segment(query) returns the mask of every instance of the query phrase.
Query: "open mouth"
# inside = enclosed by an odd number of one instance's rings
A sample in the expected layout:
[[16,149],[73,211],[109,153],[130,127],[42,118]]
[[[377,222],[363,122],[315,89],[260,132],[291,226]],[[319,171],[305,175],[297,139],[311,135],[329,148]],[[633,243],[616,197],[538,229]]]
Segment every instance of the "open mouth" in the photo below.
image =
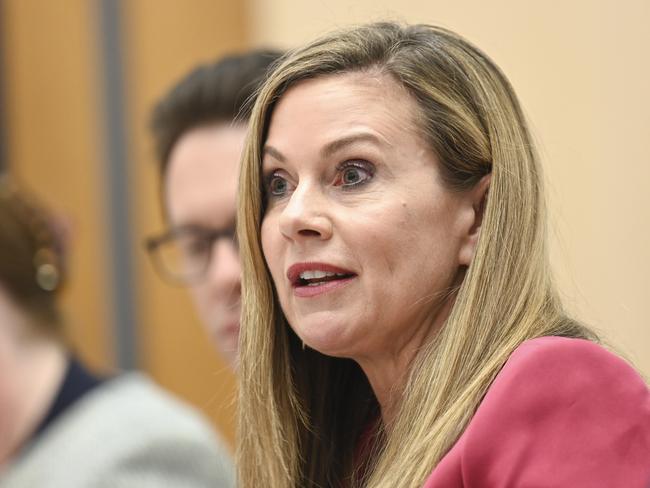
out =
[[294,285],[298,287],[303,286],[316,286],[333,281],[346,279],[355,276],[354,273],[337,273],[318,270],[312,271],[305,271],[300,274]]
[[333,266],[321,263],[301,263],[291,266],[288,271],[287,275],[294,290],[300,296],[311,296],[326,292],[346,283],[357,276],[354,272]]

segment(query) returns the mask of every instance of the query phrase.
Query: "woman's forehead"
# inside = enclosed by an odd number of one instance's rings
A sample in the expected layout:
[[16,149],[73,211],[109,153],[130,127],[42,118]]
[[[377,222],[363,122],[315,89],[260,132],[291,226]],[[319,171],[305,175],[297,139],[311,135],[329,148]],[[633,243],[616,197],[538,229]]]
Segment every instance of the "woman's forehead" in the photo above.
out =
[[389,139],[403,132],[412,134],[418,130],[417,123],[419,111],[416,101],[409,92],[389,75],[372,71],[353,72],[327,75],[300,81],[290,87],[278,101],[270,118],[266,143],[273,146],[285,144],[285,138],[321,138],[324,144],[334,138],[346,137],[352,132],[361,132],[365,129],[377,133],[379,138]]
[[276,106],[293,93],[306,91],[327,93],[331,92],[335,93],[348,92],[367,97],[385,100],[387,95],[390,98],[413,98],[408,91],[392,74],[376,67],[366,69],[324,74],[296,81],[287,87],[277,101]]

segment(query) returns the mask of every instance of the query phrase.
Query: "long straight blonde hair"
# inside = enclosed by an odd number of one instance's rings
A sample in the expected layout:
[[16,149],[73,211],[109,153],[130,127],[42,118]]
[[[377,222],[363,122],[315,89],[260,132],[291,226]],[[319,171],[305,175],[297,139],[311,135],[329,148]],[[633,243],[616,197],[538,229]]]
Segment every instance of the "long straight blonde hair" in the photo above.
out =
[[[275,488],[331,486],[418,487],[460,436],[497,373],[514,349],[527,339],[550,335],[590,338],[595,337],[586,329],[565,316],[550,278],[540,166],[520,106],[505,76],[484,53],[454,33],[434,26],[375,23],[333,33],[286,55],[257,94],[240,176],[238,225],[243,271],[243,308],[240,361],[239,474],[241,487],[267,486]],[[355,472],[354,459],[359,436],[378,406],[361,368],[351,360],[328,357],[302,347],[283,316],[261,248],[260,227],[265,212],[261,180],[261,152],[274,106],[287,90],[301,80],[347,72],[378,71],[389,76],[405,87],[421,108],[416,116],[421,131],[439,160],[446,185],[457,192],[472,188],[483,176],[491,172],[491,182],[475,256],[457,292],[453,309],[439,335],[418,353],[411,370],[392,429],[378,432],[378,448],[364,473]]]

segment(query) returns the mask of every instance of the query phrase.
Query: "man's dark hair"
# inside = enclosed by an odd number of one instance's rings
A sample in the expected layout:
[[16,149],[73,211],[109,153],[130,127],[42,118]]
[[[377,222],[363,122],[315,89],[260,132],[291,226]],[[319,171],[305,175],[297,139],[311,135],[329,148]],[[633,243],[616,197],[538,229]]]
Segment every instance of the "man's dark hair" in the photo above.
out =
[[158,102],[153,111],[150,126],[154,137],[157,157],[161,176],[165,175],[170,154],[174,145],[185,132],[202,125],[218,122],[248,121],[252,107],[252,98],[263,81],[270,68],[280,57],[282,53],[272,50],[258,50],[244,54],[227,56],[214,63],[199,66],[179,82]]

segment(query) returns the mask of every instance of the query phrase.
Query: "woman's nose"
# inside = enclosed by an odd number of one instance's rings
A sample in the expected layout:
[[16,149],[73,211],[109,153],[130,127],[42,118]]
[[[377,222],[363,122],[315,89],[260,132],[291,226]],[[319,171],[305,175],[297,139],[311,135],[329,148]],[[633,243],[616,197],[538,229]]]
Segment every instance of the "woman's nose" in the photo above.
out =
[[315,185],[304,185],[296,187],[287,204],[283,209],[279,221],[280,232],[290,240],[299,240],[311,238],[317,238],[323,240],[330,239],[332,232],[332,224],[330,219],[327,198]]

